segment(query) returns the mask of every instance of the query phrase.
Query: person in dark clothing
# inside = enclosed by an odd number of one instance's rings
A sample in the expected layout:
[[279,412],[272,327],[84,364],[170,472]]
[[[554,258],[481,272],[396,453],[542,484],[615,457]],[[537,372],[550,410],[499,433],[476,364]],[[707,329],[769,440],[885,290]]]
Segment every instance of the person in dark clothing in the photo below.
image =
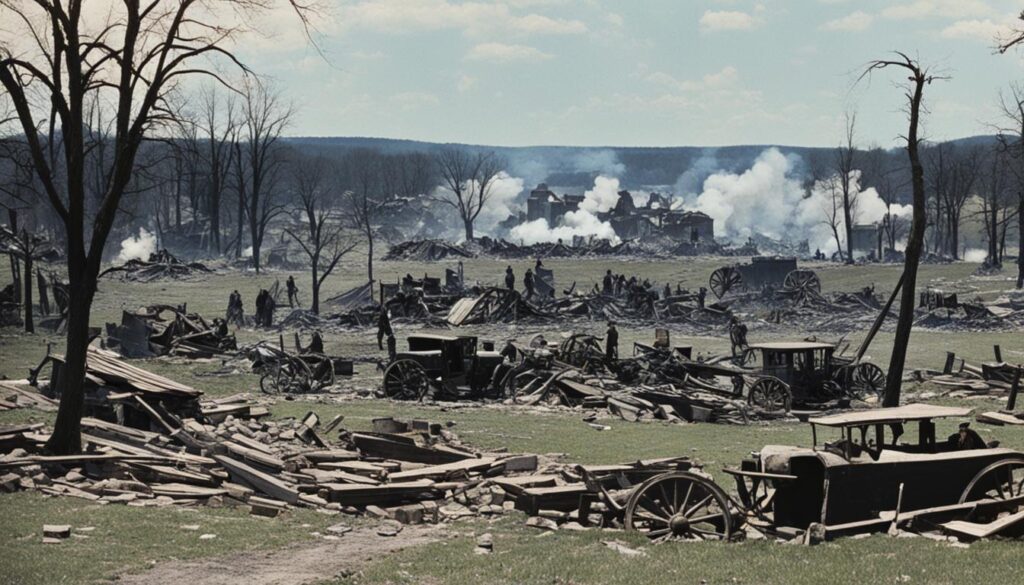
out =
[[274,314],[276,307],[276,300],[267,291],[264,309],[264,315],[265,319],[264,326],[269,328],[273,326]]
[[607,361],[612,361],[618,358],[618,332],[614,322],[609,321],[605,337],[605,356]]
[[392,334],[387,335],[387,349],[389,361],[394,361],[396,357],[397,353],[397,344],[395,336]]
[[378,346],[380,350],[384,349],[383,341],[385,337],[389,337],[393,335],[393,331],[387,307],[382,306],[378,318],[377,326],[378,326],[377,332]]
[[705,305],[707,289],[704,287],[700,287],[697,296],[698,305],[701,309],[705,308]]
[[610,269],[608,269],[603,279],[603,294],[609,295],[613,294],[613,289],[615,280]]
[[514,345],[512,340],[508,340],[500,353],[502,357],[510,362],[515,363],[518,361],[518,350]]
[[672,290],[670,284],[666,283],[663,292],[663,299],[667,299],[672,296]]
[[731,344],[731,349],[733,357],[737,357],[739,353],[746,349],[748,345],[746,336],[748,329],[746,325],[741,322],[735,316],[730,319],[729,331]]
[[987,448],[987,445],[980,435],[975,430],[971,429],[968,422],[964,422],[959,425],[958,433],[951,435],[948,440],[951,447],[955,450],[965,450],[982,449]]
[[289,307],[294,307],[297,300],[297,287],[293,276],[289,276],[286,282],[286,287]]
[[523,279],[524,287],[526,291],[525,299],[529,299],[533,297],[534,293],[534,276],[532,270],[527,269]]
[[505,285],[508,290],[514,290],[515,278],[513,270],[510,265],[506,267],[505,276]]
[[539,256],[536,261],[535,268],[536,271],[539,271],[543,266],[542,260]]
[[614,292],[615,296],[621,296],[626,286],[626,280],[624,274],[619,274],[615,284],[615,290]]
[[255,318],[257,327],[262,327],[265,321],[265,315],[267,300],[270,294],[264,289],[260,289],[256,297],[255,303],[256,307]]

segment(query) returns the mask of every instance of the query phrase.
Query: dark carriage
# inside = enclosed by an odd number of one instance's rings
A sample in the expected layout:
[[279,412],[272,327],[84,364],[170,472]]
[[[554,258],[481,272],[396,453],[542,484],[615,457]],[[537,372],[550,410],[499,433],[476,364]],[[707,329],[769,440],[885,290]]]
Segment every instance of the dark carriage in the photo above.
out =
[[812,289],[820,294],[821,286],[820,279],[813,270],[799,269],[795,257],[770,256],[754,256],[749,264],[736,264],[716,269],[709,278],[709,288],[720,299],[730,291],[747,290],[757,290],[767,285],[792,289]]
[[[937,440],[935,419],[969,416],[971,409],[914,404],[901,407],[855,412],[810,419],[813,439],[812,448],[767,445],[738,467],[722,470],[735,479],[736,491],[732,495],[701,470],[687,467],[626,481],[620,476],[583,473],[592,498],[604,501],[607,521],[617,520],[628,529],[635,530],[654,540],[731,540],[745,524],[770,534],[794,534],[820,523],[825,538],[886,530],[895,522],[927,517],[931,521],[971,515],[976,519],[994,519],[999,513],[1024,505],[1024,453],[1004,448],[956,449],[956,442]],[[818,442],[820,428],[831,429],[835,440]],[[625,494],[608,490],[608,485],[629,488]],[[905,428],[916,423],[916,433]]]
[[385,367],[382,387],[386,397],[403,400],[420,400],[432,394],[434,398],[455,399],[466,397],[481,398],[490,387],[494,371],[503,362],[499,352],[480,350],[476,336],[458,336],[427,334],[418,334],[407,337],[408,350],[397,353],[395,359]]
[[745,363],[757,362],[760,366],[751,373],[755,379],[749,388],[748,400],[751,404],[770,411],[784,411],[794,404],[819,403],[842,398],[865,400],[877,399],[885,389],[885,375],[878,365],[834,354],[837,346],[831,343],[801,341],[763,343],[750,345],[746,350]]

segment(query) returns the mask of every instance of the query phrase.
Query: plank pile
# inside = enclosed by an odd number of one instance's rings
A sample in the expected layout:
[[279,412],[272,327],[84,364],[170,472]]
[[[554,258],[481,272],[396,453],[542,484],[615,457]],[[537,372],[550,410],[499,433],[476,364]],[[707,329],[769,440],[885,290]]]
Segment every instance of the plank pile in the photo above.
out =
[[150,254],[148,260],[132,259],[119,266],[112,267],[103,271],[100,276],[117,273],[121,275],[123,280],[133,282],[149,282],[162,279],[176,279],[187,278],[199,274],[213,273],[213,271],[203,263],[195,262],[183,262],[166,250],[160,250]]
[[226,323],[216,318],[212,324],[197,313],[188,313],[185,306],[151,305],[132,312],[124,311],[120,325],[108,323],[106,327],[107,332],[106,347],[117,350],[123,357],[136,358],[151,357],[171,354],[194,358],[206,358],[237,350],[235,336],[228,333]]

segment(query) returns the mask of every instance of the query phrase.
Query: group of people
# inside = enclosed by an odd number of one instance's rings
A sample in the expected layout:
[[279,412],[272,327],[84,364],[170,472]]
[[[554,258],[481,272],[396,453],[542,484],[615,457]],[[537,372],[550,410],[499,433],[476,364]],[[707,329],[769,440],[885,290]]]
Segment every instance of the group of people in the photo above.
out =
[[[524,299],[531,299],[537,294],[536,289],[536,275],[534,269],[538,274],[543,265],[541,258],[536,259],[535,269],[527,268],[524,274],[523,279]],[[516,281],[515,274],[511,265],[507,265],[504,279],[507,290],[515,290],[515,283]]]
[[[273,295],[266,289],[261,289],[256,297],[256,309],[255,318],[257,327],[269,327],[273,325],[274,313],[276,309],[277,302]],[[229,296],[226,313],[225,324],[240,327],[245,325],[244,307],[242,297],[236,288]],[[295,307],[298,303],[298,289],[293,276],[289,276],[286,282],[286,289],[289,307]]]

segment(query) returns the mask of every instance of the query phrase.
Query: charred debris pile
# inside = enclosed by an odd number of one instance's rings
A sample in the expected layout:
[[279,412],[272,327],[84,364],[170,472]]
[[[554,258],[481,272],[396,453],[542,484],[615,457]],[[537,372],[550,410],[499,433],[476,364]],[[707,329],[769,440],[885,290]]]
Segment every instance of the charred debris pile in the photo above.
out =
[[125,281],[134,282],[150,282],[165,279],[185,279],[214,272],[206,265],[199,262],[184,262],[165,249],[149,254],[148,260],[132,259],[119,266],[113,266],[103,271],[100,275],[101,277],[109,274],[118,276]]

